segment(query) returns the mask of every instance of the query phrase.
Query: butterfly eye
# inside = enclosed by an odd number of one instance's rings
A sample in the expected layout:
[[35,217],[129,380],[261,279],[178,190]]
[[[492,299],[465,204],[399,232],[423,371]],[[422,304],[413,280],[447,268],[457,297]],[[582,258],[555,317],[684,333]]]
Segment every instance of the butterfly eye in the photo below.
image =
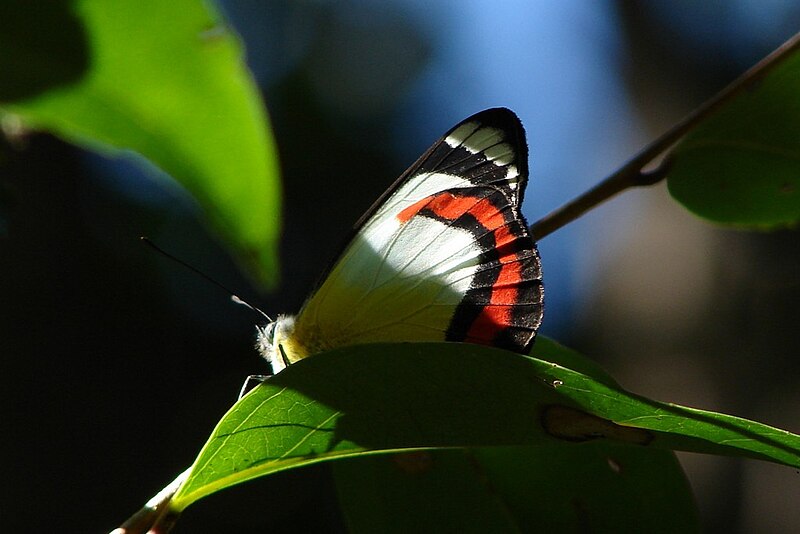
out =
[[276,322],[271,322],[266,325],[263,329],[263,338],[267,345],[273,345],[275,340]]
[[274,346],[275,330],[275,324],[273,321],[262,327],[257,326],[257,338],[256,347],[265,359],[271,360],[269,355],[272,353],[272,347]]

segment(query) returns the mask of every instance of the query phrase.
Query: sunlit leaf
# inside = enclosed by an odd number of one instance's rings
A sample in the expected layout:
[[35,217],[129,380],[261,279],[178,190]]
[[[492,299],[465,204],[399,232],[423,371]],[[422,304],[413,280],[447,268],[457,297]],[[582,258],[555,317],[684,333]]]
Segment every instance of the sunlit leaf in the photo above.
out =
[[159,1],[155,0],[75,0],[36,2],[10,1],[0,6],[0,112],[18,114],[28,126],[52,132],[76,144],[106,152],[112,147],[132,149],[147,157],[184,185],[200,202],[214,227],[262,280],[268,280],[275,272],[275,253],[280,217],[276,155],[263,104],[244,61],[241,44],[209,2],[198,0]]
[[[675,449],[758,458],[800,467],[800,436],[734,417],[653,401],[628,393],[601,376],[597,378],[565,368],[556,363],[471,344],[407,343],[367,345],[333,351],[300,361],[254,389],[223,417],[171,504],[178,512],[199,498],[222,488],[273,472],[330,459],[415,448],[567,444],[604,438],[637,447]],[[564,348],[540,338],[536,353],[541,358],[564,359]]]

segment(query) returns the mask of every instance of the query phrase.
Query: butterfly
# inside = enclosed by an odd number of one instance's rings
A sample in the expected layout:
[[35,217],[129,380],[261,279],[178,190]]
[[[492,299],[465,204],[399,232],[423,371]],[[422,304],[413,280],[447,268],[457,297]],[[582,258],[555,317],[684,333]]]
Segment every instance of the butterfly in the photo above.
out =
[[432,341],[467,342],[497,347],[526,354],[533,343],[543,315],[543,288],[540,257],[520,210],[528,175],[526,135],[517,116],[506,108],[493,108],[478,113],[460,122],[433,144],[373,205],[355,225],[353,237],[296,316],[282,315],[257,331],[257,348],[276,372],[304,357],[339,347],[375,342]]

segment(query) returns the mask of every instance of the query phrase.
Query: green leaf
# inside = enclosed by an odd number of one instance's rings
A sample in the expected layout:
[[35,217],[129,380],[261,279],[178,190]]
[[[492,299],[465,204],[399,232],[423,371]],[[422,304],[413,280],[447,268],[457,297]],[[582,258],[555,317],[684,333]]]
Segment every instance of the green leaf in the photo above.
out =
[[40,2],[11,1],[0,6],[0,109],[18,115],[31,127],[46,130],[79,145],[107,152],[111,147],[132,149],[144,155],[182,183],[199,201],[213,225],[257,276],[266,282],[274,276],[280,215],[278,171],[275,149],[260,95],[243,61],[243,51],[239,41],[208,2],[197,0],[118,0],[77,0]]
[[731,102],[702,123],[678,144],[671,156],[672,165],[667,176],[669,190],[672,196],[698,215],[716,222],[743,227],[766,229],[796,224],[800,219],[800,97],[800,51],[795,51],[763,78],[741,93]]
[[493,481],[486,480],[471,450],[432,450],[348,459],[333,464],[339,503],[350,533],[380,532],[384,533],[423,532],[519,532],[513,517],[489,485]]
[[[645,447],[630,447],[603,441],[593,441],[579,444],[544,444],[528,447],[500,447],[463,450],[441,450],[343,460],[333,464],[339,499],[350,532],[409,532],[413,531],[492,532],[699,532],[698,518],[691,489],[673,452]],[[427,461],[418,460],[421,454],[427,455]]]
[[[321,354],[302,360],[255,388],[223,417],[172,501],[171,508],[178,512],[201,497],[231,485],[280,470],[337,458],[415,448],[509,446],[571,443],[603,438],[638,447],[676,449],[757,458],[800,467],[800,436],[734,417],[657,402],[625,392],[602,376],[596,378],[561,366],[556,363],[471,344],[437,343],[405,343],[356,346]],[[540,338],[535,353],[542,359],[576,358],[556,344]]]
[[[332,463],[339,503],[347,522],[349,532],[378,532],[443,531],[472,532],[596,531],[601,532],[699,532],[699,520],[691,488],[673,452],[646,447],[623,446],[607,441],[590,441],[577,444],[542,444],[526,447],[499,447],[451,450],[431,450],[347,459]],[[592,376],[609,384],[616,384],[596,363],[546,338],[540,338],[536,346],[538,351],[546,351],[550,360]]]
[[800,436],[756,422],[733,416],[653,400],[630,393],[600,377],[594,377],[559,366],[554,366],[548,371],[549,361],[561,358],[562,351],[568,350],[574,359],[578,354],[549,340],[539,339],[532,353],[540,359],[533,362],[537,368],[544,366],[541,372],[557,386],[559,392],[588,413],[611,420],[625,428],[647,429],[654,438],[647,445],[667,449],[759,459],[800,468]]
[[536,447],[477,449],[475,455],[486,475],[501,496],[523,531],[658,532],[699,532],[699,519],[691,488],[673,451],[622,445],[607,441],[593,441],[574,445],[553,444]]

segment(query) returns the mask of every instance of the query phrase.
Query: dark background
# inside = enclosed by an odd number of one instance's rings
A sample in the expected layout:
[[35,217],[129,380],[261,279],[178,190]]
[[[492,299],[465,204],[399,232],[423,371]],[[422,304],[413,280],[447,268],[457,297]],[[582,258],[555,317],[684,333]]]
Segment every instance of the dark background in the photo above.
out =
[[[253,349],[255,316],[214,287],[140,245],[143,234],[272,313],[296,311],[355,220],[415,157],[452,124],[483,108],[504,104],[518,113],[528,129],[532,172],[524,213],[532,221],[594,184],[686,113],[800,28],[800,9],[788,2],[541,2],[259,2],[242,0],[221,5],[246,42],[249,63],[262,87],[281,154],[285,192],[281,285],[276,294],[260,295],[205,230],[194,202],[166,177],[130,158],[108,159],[82,151],[44,134],[4,141],[0,149],[0,362],[3,434],[0,521],[8,531],[108,531],[192,462],[217,420],[234,401],[244,377],[267,370]],[[541,242],[548,303],[543,332],[597,359],[627,388],[647,396],[752,418],[800,432],[799,358],[800,241],[796,231],[741,233],[710,226],[685,212],[659,187],[627,193]],[[289,472],[225,491],[190,507],[176,532],[338,531],[343,528],[326,466]],[[709,532],[791,532],[799,523],[800,473],[761,462],[681,454]]]

